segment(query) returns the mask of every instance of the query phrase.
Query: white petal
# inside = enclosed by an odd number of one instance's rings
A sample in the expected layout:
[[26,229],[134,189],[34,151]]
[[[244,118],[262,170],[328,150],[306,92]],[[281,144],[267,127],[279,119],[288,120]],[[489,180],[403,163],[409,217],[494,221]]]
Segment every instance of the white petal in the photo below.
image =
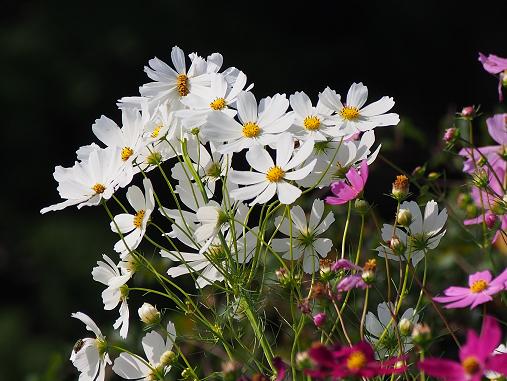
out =
[[116,215],[113,220],[110,224],[111,229],[113,232],[125,234],[135,229],[136,228],[134,224],[134,215],[129,214],[125,213],[121,213],[123,214]]
[[250,166],[259,172],[266,173],[270,168],[274,166],[273,160],[267,151],[261,147],[258,146],[250,148],[246,155],[247,162],[251,165]]
[[370,116],[379,115],[387,112],[393,107],[395,103],[392,97],[384,96],[380,100],[376,101],[361,109],[360,114],[364,116]]
[[142,345],[148,360],[152,364],[156,364],[160,362],[160,359],[165,350],[166,346],[163,337],[159,333],[155,331],[151,331],[144,336],[142,340]]
[[98,338],[102,338],[103,336],[100,330],[94,321],[87,315],[81,312],[71,313],[71,317],[75,318],[81,321],[86,325],[86,329],[93,332]]
[[183,50],[176,46],[174,46],[171,51],[171,59],[176,70],[178,74],[186,74],[186,67],[185,56]]
[[276,184],[276,190],[278,194],[279,201],[283,204],[291,204],[298,199],[302,192],[300,189],[284,181],[282,181]]
[[292,171],[288,172],[285,174],[284,179],[289,180],[299,180],[305,178],[312,171],[315,166],[317,159],[313,159],[309,164],[297,170]]
[[368,93],[367,87],[360,83],[353,83],[350,88],[347,95],[347,106],[351,107],[355,107],[359,109],[363,106],[367,99]]
[[248,185],[260,183],[266,181],[266,177],[265,173],[254,172],[246,171],[241,171],[231,170],[229,173],[229,179],[232,183],[242,185]]
[[240,188],[234,189],[230,191],[230,196],[234,199],[240,201],[247,200],[256,197],[264,191],[268,186],[268,182],[264,182]]
[[311,139],[306,140],[293,157],[287,164],[283,169],[287,171],[288,170],[293,168],[301,164],[302,163],[312,154],[314,146],[314,141]]
[[311,213],[310,214],[309,227],[313,232],[318,225],[322,217],[324,210],[324,201],[319,199],[315,199],[312,205]]
[[112,369],[117,375],[125,379],[139,379],[147,376],[151,371],[149,367],[140,359],[128,353],[122,352],[115,360]]
[[250,204],[251,205],[258,204],[262,204],[266,203],[272,199],[276,192],[277,188],[277,186],[273,183],[269,183],[264,191],[259,194]]
[[310,98],[303,92],[297,92],[290,96],[290,104],[293,110],[297,113],[299,117],[304,118],[312,115],[313,111],[312,104]]
[[239,117],[243,124],[249,122],[257,122],[257,102],[253,93],[249,92],[243,92],[238,95],[237,101],[238,113]]

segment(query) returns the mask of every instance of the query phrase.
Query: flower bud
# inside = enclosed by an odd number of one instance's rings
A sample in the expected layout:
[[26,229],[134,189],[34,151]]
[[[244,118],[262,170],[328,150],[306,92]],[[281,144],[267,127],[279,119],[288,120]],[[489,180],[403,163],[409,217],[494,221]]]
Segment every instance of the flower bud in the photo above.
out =
[[471,204],[467,205],[465,210],[466,212],[467,217],[471,218],[475,216],[477,213],[477,206],[474,204]]
[[222,364],[223,380],[226,381],[235,381],[238,379],[240,370],[241,370],[241,367],[237,362],[233,361],[228,361]]
[[475,113],[474,107],[472,106],[467,106],[463,108],[460,114],[462,117],[469,118],[473,117]]
[[487,171],[483,169],[478,169],[473,173],[472,177],[474,185],[478,187],[480,189],[485,189],[488,187],[489,183],[489,177]]
[[375,281],[375,275],[374,271],[369,270],[365,270],[361,275],[361,277],[365,284],[370,285]]
[[494,227],[497,220],[497,216],[493,213],[491,211],[487,211],[484,217],[484,221],[488,229],[492,229]]
[[290,275],[286,269],[284,268],[279,268],[279,269],[275,271],[275,275],[277,276],[278,280],[283,287],[288,286],[290,283]]
[[160,312],[155,307],[150,304],[145,302],[138,310],[138,313],[140,318],[142,322],[148,325],[156,324],[160,322],[161,316]]
[[157,165],[161,163],[163,158],[162,154],[159,152],[153,151],[155,152],[152,152],[147,156],[145,160],[147,164],[152,165]]
[[400,209],[396,217],[396,223],[402,226],[407,227],[411,224],[412,220],[412,215],[409,209]]
[[364,214],[368,213],[370,206],[368,202],[366,200],[362,199],[356,199],[354,203],[354,207],[356,211],[360,214],[364,215]]
[[437,172],[430,172],[427,177],[429,181],[433,181],[437,180],[440,176],[441,175]]
[[494,214],[499,216],[502,215],[506,214],[507,210],[507,206],[504,200],[499,199],[495,199],[492,203],[491,208],[491,210]]
[[413,325],[411,321],[405,318],[404,318],[399,321],[398,326],[401,335],[406,336],[410,335],[413,328]]
[[195,128],[192,128],[190,132],[191,134],[196,136],[199,135],[200,131],[201,130],[197,127],[193,127]]
[[323,280],[329,280],[334,276],[334,272],[332,270],[332,264],[333,264],[332,260],[328,259],[322,259],[318,262],[320,262],[319,270],[320,276]]
[[389,246],[393,252],[393,253],[397,255],[401,255],[403,254],[405,250],[405,246],[404,244],[398,237],[394,236],[389,242]]
[[184,380],[195,380],[192,370],[190,368],[186,368],[182,371],[181,375]]
[[308,353],[309,352],[306,351],[302,352],[298,352],[296,355],[296,366],[300,369],[308,369],[312,367],[312,363]]
[[507,87],[507,69],[506,71],[505,69],[501,75],[502,86],[505,87]]
[[164,367],[172,365],[175,361],[177,357],[177,355],[172,351],[165,351],[162,355],[160,359],[160,365]]
[[327,316],[325,312],[321,312],[313,316],[313,321],[316,327],[318,328],[322,327],[325,323],[327,319]]
[[454,142],[459,136],[459,130],[455,128],[448,128],[447,130],[446,128],[443,138],[444,142],[448,143],[449,144]]
[[459,193],[458,197],[457,198],[457,204],[459,208],[464,209],[467,207],[467,206],[472,200],[470,195],[466,193]]
[[408,178],[404,175],[398,175],[392,185],[392,195],[396,200],[401,201],[405,199],[408,195],[409,189],[409,182]]
[[420,177],[424,175],[426,170],[425,166],[417,166],[412,172],[412,176],[416,177]]
[[298,309],[304,314],[309,314],[311,311],[310,303],[308,298],[304,298],[298,302]]
[[424,347],[427,343],[428,344],[431,339],[431,330],[427,324],[423,323],[418,323],[413,327],[412,334],[411,334],[413,342],[419,345]]

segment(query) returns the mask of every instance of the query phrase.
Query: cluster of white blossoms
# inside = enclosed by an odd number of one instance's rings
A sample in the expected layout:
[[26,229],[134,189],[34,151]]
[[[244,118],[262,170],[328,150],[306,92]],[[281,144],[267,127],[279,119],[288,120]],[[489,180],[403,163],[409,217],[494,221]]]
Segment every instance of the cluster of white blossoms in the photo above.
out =
[[[367,105],[368,89],[361,83],[353,83],[344,99],[327,86],[314,102],[302,91],[291,95],[279,94],[257,100],[243,72],[235,68],[222,69],[222,56],[216,52],[205,58],[193,53],[186,57],[180,48],[174,47],[171,52],[172,66],[157,58],[150,60],[144,71],[152,81],[141,86],[139,95],[120,99],[121,125],[102,115],[91,128],[98,141],[78,149],[76,163],[70,168],[56,167],[54,175],[62,202],[42,209],[41,214],[75,205],[82,207],[103,204],[111,218],[111,230],[120,237],[112,249],[120,255],[117,261],[105,255],[93,270],[93,279],[107,286],[102,295],[105,310],[113,310],[119,305],[120,316],[114,325],[123,338],[127,337],[129,324],[128,287],[139,266],[148,266],[140,248],[143,243],[152,243],[160,255],[172,261],[166,273],[171,279],[189,273],[199,289],[216,282],[231,283],[231,277],[246,273],[251,262],[258,266],[258,258],[269,250],[297,263],[308,274],[319,270],[319,257],[326,257],[332,248],[331,240],[322,236],[334,221],[333,213],[324,214],[324,202],[315,200],[308,220],[301,206],[290,207],[305,191],[326,186],[345,175],[349,168],[374,161],[380,148],[374,149],[376,127],[396,125],[400,120],[396,113],[388,113],[395,103],[389,96]],[[148,359],[124,352],[116,359],[113,369],[120,377],[154,379],[168,371],[168,363],[160,359],[177,340],[172,326],[162,330],[166,340],[157,332],[147,333],[142,343]],[[82,374],[80,380],[104,380],[104,365],[110,363],[105,339],[92,321],[81,312],[76,315],[96,334],[96,339],[85,339],[73,349],[72,360]],[[257,204],[261,221],[286,207],[286,212],[277,217],[274,224],[279,238],[269,237],[266,222],[254,223],[252,210]],[[160,173],[165,189],[156,193],[150,178],[151,171]],[[125,186],[128,205],[123,205],[116,193]],[[143,189],[131,184],[136,175],[143,178]],[[153,219],[160,218],[160,227]],[[112,208],[122,212],[115,215]]]

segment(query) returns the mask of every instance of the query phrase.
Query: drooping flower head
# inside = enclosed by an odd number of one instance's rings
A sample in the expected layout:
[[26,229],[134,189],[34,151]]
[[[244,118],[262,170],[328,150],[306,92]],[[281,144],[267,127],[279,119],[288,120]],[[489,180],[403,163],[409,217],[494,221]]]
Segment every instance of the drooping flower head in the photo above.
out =
[[505,86],[507,82],[507,58],[504,58],[491,54],[487,56],[479,52],[479,60],[482,64],[485,70],[490,73],[494,75],[499,75],[498,92],[500,101],[503,101],[502,86]]
[[501,340],[501,331],[497,322],[493,317],[485,316],[480,336],[477,336],[473,330],[468,330],[467,341],[460,349],[459,358],[459,362],[445,359],[435,358],[428,358],[418,364],[419,368],[431,376],[445,380],[452,381],[480,381],[483,375],[489,371],[493,371],[501,374],[507,377],[507,354],[495,354],[494,352]]
[[331,192],[336,196],[330,196],[326,197],[326,203],[333,205],[341,205],[355,199],[362,193],[368,177],[368,166],[367,161],[362,161],[359,171],[353,167],[350,168],[346,175],[347,181],[343,180],[336,182],[331,185]]

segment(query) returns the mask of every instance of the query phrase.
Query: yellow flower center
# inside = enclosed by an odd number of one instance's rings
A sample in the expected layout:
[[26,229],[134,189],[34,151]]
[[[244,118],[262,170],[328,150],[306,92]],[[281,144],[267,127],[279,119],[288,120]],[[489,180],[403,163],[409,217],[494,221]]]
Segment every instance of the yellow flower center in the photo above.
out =
[[261,128],[256,124],[252,122],[248,122],[243,125],[243,127],[242,132],[244,136],[248,138],[252,138],[256,137],[260,134]]
[[159,123],[161,124],[157,124],[151,135],[152,138],[157,138],[159,134],[161,129],[163,126],[163,124]]
[[346,363],[347,368],[352,371],[357,371],[364,367],[367,363],[367,359],[363,352],[359,351],[353,351],[348,357]]
[[267,180],[270,182],[278,182],[282,180],[285,174],[285,172],[278,166],[274,166],[267,171],[266,176]]
[[121,152],[121,158],[123,161],[127,161],[133,154],[134,152],[132,148],[128,147],[124,147]]
[[474,356],[471,356],[467,357],[463,360],[462,365],[463,368],[467,374],[472,375],[476,373],[480,370],[480,364],[476,357]]
[[187,75],[183,74],[181,74],[177,76],[176,81],[176,87],[178,92],[181,97],[185,96],[189,94],[189,86],[188,79]]
[[305,129],[312,131],[317,130],[320,128],[320,120],[318,117],[314,116],[307,116],[304,120],[304,125]]
[[141,228],[144,218],[145,214],[145,210],[140,210],[138,211],[137,211],[134,217],[133,223],[136,228]]
[[353,120],[359,117],[359,110],[355,107],[351,107],[345,106],[340,112],[341,117],[344,119],[349,120]]
[[470,287],[471,292],[474,293],[478,293],[483,291],[487,289],[488,287],[488,283],[484,280],[476,280]]
[[210,105],[211,109],[216,110],[221,110],[225,108],[226,106],[226,102],[224,98],[216,98],[215,100],[210,103]]
[[97,183],[92,187],[92,190],[97,194],[102,194],[106,189],[106,188],[103,184]]

